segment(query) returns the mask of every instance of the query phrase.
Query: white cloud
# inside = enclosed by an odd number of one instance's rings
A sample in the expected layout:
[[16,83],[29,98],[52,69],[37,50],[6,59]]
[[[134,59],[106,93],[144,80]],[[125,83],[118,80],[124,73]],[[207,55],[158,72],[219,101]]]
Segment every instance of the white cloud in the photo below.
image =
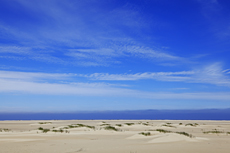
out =
[[[127,28],[134,32],[141,32],[141,28],[146,28],[147,24],[137,11],[133,10],[133,6],[126,5],[119,8],[115,7],[110,10],[105,10],[98,5],[93,6],[88,4],[96,4],[92,1],[90,2],[78,1],[77,3],[72,1],[65,2],[61,1],[32,1],[17,0],[14,2],[21,4],[13,7],[22,6],[25,12],[34,16],[34,20],[40,24],[34,24],[29,20],[24,20],[17,24],[7,24],[7,22],[0,24],[0,30],[4,32],[6,36],[5,39],[12,40],[17,40],[18,43],[3,49],[0,45],[0,52],[10,53],[16,56],[24,55],[23,59],[31,59],[44,62],[48,62],[64,64],[91,66],[106,65],[121,63],[118,57],[126,57],[147,58],[154,59],[153,62],[176,61],[182,61],[182,58],[165,52],[165,51],[152,46],[151,47],[139,42],[127,34],[123,27]],[[13,57],[10,59],[17,59],[12,56],[2,56],[2,58]],[[69,60],[65,60],[59,57],[67,57]],[[63,56],[56,56],[55,52]],[[98,2],[101,3],[108,3],[106,2]],[[14,4],[9,4],[10,6]]]
[[75,75],[72,74],[62,74],[64,73],[60,74],[56,73],[57,74],[53,73],[41,73],[35,72],[37,73],[29,72],[24,72],[8,71],[0,71],[0,79],[5,80],[14,80],[14,81],[18,80],[23,81],[21,80],[26,81],[35,81],[51,79],[56,80],[66,80]]
[[[132,97],[136,98],[159,99],[195,99],[218,100],[230,100],[230,92],[210,92],[190,93],[156,92],[152,92],[142,91],[130,89],[125,88],[125,86],[121,87],[114,87],[114,85],[102,83],[87,83],[70,81],[69,82],[69,78],[79,75],[71,74],[58,74],[40,73],[18,72],[13,72],[1,71],[0,76],[0,93],[18,93],[51,95],[64,95],[87,96],[98,96],[121,97]],[[60,81],[61,80],[68,80],[64,83],[49,83],[50,78],[52,80],[56,79]],[[164,76],[165,75],[173,75],[177,73],[159,73],[158,75]],[[143,74],[138,76],[144,78],[149,77],[149,74]],[[186,74],[190,74],[190,72],[178,72],[177,74],[183,75]],[[135,75],[131,77],[136,77]]]
[[222,72],[228,74],[230,73],[230,69],[225,69],[227,70],[223,70]]
[[159,50],[158,51],[153,49],[148,48],[143,46],[127,46],[125,51],[123,51],[134,55],[140,57],[140,56],[146,58],[154,58],[164,60],[182,60],[182,58],[180,57],[171,55],[163,52]]
[[87,77],[97,80],[118,80],[116,81],[123,80],[134,80],[147,79],[151,79],[163,81],[176,82],[199,83],[213,84],[217,85],[226,86],[230,87],[230,80],[229,76],[225,75],[229,73],[228,70],[223,70],[221,64],[219,63],[214,63],[209,65],[195,69],[191,71],[170,72],[154,72],[152,73],[148,72],[144,73],[128,74],[116,74],[100,73],[96,73],[86,76]]
[[189,75],[194,74],[194,72],[192,71],[182,71],[180,72],[165,72],[147,73],[149,72],[144,73],[128,74],[117,74],[99,73],[95,73],[88,76],[89,77],[93,79],[100,80],[132,80],[149,79],[153,79],[165,81],[182,81],[189,80]]
[[14,80],[0,79],[0,92],[5,93],[19,93],[24,94],[22,93],[31,94],[56,95],[64,95],[87,96],[98,96],[115,97],[119,96],[120,97],[146,98],[149,99],[185,99],[220,100],[229,100],[230,98],[230,93],[228,92],[216,92],[210,93],[212,92],[202,93],[173,93],[151,92],[147,92],[135,90],[120,88],[115,88],[108,85],[102,84],[79,83],[73,84],[41,83],[21,81]]
[[223,69],[221,63],[214,63],[209,65],[208,65],[200,69],[196,70],[195,74],[192,77],[191,82],[200,83],[206,83],[230,87],[230,80],[229,76],[225,75],[225,72],[224,74]]
[[29,52],[29,48],[28,47],[24,47],[12,46],[0,46],[0,53],[7,53],[22,54],[28,54]]

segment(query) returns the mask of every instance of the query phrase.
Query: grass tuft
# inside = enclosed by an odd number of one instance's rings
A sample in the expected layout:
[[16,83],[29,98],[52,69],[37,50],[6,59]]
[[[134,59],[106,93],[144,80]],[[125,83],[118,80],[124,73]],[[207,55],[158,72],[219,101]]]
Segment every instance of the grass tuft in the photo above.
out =
[[43,131],[41,132],[46,133],[50,131],[50,129],[43,129]]
[[51,130],[56,133],[57,132],[64,133],[62,132],[69,133],[69,131],[61,129],[57,130]]
[[138,134],[140,134],[146,136],[150,136],[152,134],[149,132],[142,132]]
[[49,129],[44,129],[41,127],[39,127],[38,130],[40,130],[44,133],[46,133],[51,130]]
[[202,133],[207,134],[211,133],[215,134],[224,133],[223,131],[219,131],[216,129],[215,129],[211,131],[205,131]]
[[185,132],[175,132],[178,134],[184,135],[191,138],[194,137],[192,135]]
[[193,123],[189,123],[184,126],[196,126],[200,124],[196,123],[191,124]]
[[129,126],[136,124],[134,123],[123,123]]
[[173,131],[170,131],[162,129],[157,129],[155,130],[161,133],[171,133]]
[[102,124],[99,126],[109,126],[111,124]]
[[185,132],[174,132],[162,129],[157,129],[155,130],[161,133],[175,133],[187,136],[191,138],[192,138],[195,137],[190,134]]
[[118,131],[118,129],[112,126],[107,126],[103,129],[107,130],[111,130]]
[[149,123],[142,123],[142,125],[149,126]]
[[52,122],[39,122],[39,124],[52,124]]
[[9,129],[1,129],[0,127],[0,132],[4,132],[2,131],[7,132],[12,131]]
[[171,122],[170,124],[166,123],[167,124],[163,124],[162,126],[171,127],[176,128],[176,127],[171,125]]
[[93,129],[95,129],[95,126],[91,126],[82,124],[71,124],[73,125],[68,125],[68,127],[64,127],[63,129],[76,128],[85,127]]

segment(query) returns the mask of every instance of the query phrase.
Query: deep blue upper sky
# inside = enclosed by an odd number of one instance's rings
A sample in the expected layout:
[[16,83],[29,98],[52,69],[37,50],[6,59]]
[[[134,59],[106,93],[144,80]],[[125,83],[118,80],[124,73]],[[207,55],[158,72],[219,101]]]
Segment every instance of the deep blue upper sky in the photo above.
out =
[[192,109],[215,108],[230,108],[230,64],[229,60],[230,54],[230,1],[226,0],[117,0],[32,0],[0,0],[0,112],[45,112],[89,110],[124,110],[147,109]]

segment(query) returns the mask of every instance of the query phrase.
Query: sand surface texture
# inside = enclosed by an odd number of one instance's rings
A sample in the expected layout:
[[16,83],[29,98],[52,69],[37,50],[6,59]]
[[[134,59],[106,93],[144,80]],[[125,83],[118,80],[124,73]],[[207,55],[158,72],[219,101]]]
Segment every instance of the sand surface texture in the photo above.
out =
[[172,153],[230,153],[230,121],[192,121],[184,120],[182,121],[162,120],[89,120],[85,121],[81,120],[64,120],[66,121],[52,120],[49,121],[0,121],[0,153],[75,153],[79,152],[94,153]]

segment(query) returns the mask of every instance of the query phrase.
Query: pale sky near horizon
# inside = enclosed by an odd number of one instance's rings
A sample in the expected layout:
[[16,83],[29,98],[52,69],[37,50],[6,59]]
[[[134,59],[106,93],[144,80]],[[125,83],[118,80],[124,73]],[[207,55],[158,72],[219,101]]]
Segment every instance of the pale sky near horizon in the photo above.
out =
[[230,108],[230,0],[119,0],[0,0],[0,112],[66,112],[84,110],[127,110],[150,109],[193,109],[216,108]]

